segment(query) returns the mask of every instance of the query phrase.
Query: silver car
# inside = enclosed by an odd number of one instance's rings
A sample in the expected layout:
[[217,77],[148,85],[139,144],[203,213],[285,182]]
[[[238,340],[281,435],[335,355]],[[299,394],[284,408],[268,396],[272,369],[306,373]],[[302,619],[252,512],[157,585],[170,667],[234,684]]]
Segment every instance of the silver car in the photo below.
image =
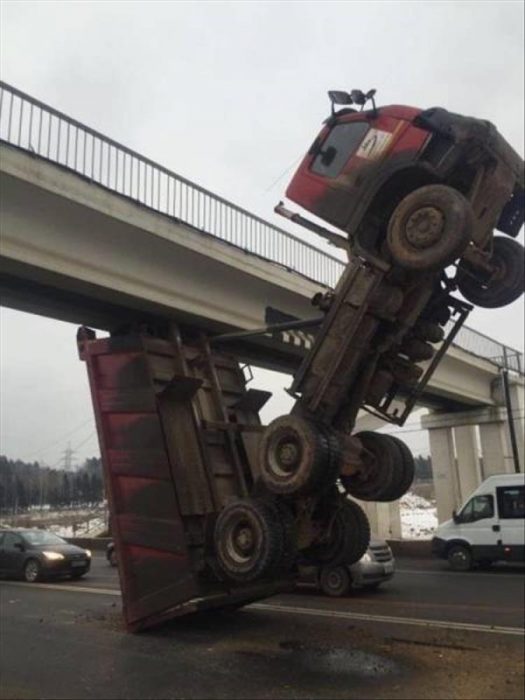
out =
[[359,561],[351,565],[341,565],[333,567],[328,566],[320,568],[308,566],[300,568],[300,583],[316,584],[326,595],[335,597],[344,596],[353,589],[375,589],[384,582],[390,580],[394,574],[395,561],[391,549],[385,540],[376,537],[372,537],[367,551]]

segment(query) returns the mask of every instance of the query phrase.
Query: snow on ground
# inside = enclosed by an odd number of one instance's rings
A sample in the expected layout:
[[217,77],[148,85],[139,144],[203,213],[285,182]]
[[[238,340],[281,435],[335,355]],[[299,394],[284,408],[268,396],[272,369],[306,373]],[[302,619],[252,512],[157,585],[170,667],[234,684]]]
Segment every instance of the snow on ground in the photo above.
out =
[[438,524],[436,506],[435,501],[431,501],[410,492],[408,492],[400,501],[401,525],[403,539],[430,539],[433,535]]

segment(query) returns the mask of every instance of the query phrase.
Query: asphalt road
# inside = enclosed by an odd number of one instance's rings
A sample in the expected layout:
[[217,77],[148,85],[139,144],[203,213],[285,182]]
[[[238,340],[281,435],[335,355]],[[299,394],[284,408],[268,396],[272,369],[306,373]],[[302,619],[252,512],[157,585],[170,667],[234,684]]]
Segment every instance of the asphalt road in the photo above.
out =
[[38,584],[0,582],[0,697],[5,698],[372,698],[523,698],[524,569],[500,568],[490,572],[452,573],[439,561],[399,560],[395,578],[374,593],[357,593],[343,599],[330,599],[308,588],[257,603],[233,614],[210,613],[183,618],[141,635],[126,634],[121,623],[118,577],[101,556],[95,556],[91,572],[83,580]]

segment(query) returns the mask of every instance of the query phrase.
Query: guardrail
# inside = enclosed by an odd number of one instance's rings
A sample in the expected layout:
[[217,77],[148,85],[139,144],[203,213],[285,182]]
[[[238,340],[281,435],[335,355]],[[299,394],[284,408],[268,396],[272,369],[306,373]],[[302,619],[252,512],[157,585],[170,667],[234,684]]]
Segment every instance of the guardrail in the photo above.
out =
[[[97,184],[149,208],[223,240],[250,253],[280,265],[328,287],[334,287],[344,267],[343,262],[299,238],[201,187],[106,136],[13,87],[0,80],[0,140],[60,165]],[[499,366],[523,373],[523,355],[514,349],[499,343],[465,326],[457,336],[455,345],[477,356],[488,360]]]

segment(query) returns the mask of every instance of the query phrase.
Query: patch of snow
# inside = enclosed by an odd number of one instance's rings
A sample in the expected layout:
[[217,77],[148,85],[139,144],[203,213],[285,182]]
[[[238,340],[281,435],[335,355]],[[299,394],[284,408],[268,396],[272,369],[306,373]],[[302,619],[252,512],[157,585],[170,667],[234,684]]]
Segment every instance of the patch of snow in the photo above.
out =
[[402,537],[404,539],[430,539],[433,535],[438,524],[436,503],[410,492],[409,492],[404,495],[400,501],[400,506]]

